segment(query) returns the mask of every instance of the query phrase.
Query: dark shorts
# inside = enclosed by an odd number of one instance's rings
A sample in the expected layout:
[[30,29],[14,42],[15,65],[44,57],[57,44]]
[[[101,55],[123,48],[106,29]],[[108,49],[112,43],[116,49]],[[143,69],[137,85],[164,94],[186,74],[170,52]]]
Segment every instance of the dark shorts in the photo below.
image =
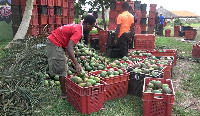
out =
[[67,71],[68,67],[67,62],[67,57],[66,57],[64,49],[60,47],[53,45],[47,38],[46,44],[46,48],[48,60],[49,72],[50,75],[66,76],[67,76]]

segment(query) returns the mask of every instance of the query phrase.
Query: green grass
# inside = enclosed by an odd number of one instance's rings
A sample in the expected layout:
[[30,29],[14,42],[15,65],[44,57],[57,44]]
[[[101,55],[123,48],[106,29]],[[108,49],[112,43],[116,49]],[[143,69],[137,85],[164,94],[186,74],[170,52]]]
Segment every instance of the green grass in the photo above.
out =
[[178,53],[178,55],[189,56],[191,56],[192,46],[192,44],[179,41],[175,40],[174,38],[170,37],[157,36],[155,42],[155,47],[160,48],[176,49],[177,49]]
[[196,28],[200,27],[200,23],[193,23],[191,24],[186,24],[183,26],[190,26]]
[[128,95],[124,97],[112,100],[105,102],[104,105],[103,109],[101,111],[92,113],[93,114],[86,115],[80,113],[66,100],[64,100],[58,99],[56,103],[52,104],[53,105],[49,108],[41,112],[40,111],[40,115],[56,115],[58,116],[63,115],[70,116],[68,115],[77,116],[109,116],[107,115],[114,116],[118,115],[125,116],[141,116],[143,111],[143,103],[141,98],[133,96],[134,95]]
[[2,21],[0,23],[0,57],[1,57],[6,54],[5,53],[3,50],[10,41],[12,40],[13,36],[12,27],[12,23],[8,24],[6,22]]
[[190,70],[186,72],[189,76],[189,78],[187,79],[183,79],[182,82],[182,88],[185,90],[192,92],[193,96],[196,97],[200,97],[200,90],[199,92],[200,84],[200,75],[199,71],[200,67],[200,64],[195,64],[197,65],[193,65],[192,71]]

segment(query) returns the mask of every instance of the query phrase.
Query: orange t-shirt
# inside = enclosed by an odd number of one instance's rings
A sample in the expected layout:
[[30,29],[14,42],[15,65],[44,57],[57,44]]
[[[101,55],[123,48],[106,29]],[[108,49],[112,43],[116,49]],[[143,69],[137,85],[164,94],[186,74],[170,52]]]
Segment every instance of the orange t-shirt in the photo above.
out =
[[132,23],[134,23],[134,16],[127,11],[122,12],[124,13],[118,15],[117,20],[117,24],[121,24],[120,31],[118,37],[120,38],[121,35],[125,32],[131,31],[130,30],[130,26],[131,28]]

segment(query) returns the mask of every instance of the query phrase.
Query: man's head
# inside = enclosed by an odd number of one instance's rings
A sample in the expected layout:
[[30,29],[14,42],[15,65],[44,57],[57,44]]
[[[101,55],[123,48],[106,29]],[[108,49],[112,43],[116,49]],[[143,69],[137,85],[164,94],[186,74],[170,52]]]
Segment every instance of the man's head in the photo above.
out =
[[98,12],[97,11],[93,11],[93,15],[97,20],[98,16]]
[[160,17],[162,14],[163,13],[160,13]]
[[91,31],[95,24],[96,20],[94,17],[95,16],[89,15],[88,15],[84,18],[83,25],[83,30],[89,32]]
[[129,3],[127,2],[123,2],[122,7],[124,11],[128,11],[129,7]]

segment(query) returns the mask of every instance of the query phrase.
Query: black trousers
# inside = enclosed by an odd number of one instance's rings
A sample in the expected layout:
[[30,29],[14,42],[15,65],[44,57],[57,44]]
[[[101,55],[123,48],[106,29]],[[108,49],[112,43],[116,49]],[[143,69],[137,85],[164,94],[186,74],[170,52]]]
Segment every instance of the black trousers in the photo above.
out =
[[162,36],[163,36],[163,27],[164,25],[163,24],[159,24],[159,35]]
[[119,39],[118,37],[117,44],[120,50],[119,57],[121,57],[121,58],[125,56],[128,56],[128,49],[130,34],[130,32],[125,32],[127,33],[123,33]]

